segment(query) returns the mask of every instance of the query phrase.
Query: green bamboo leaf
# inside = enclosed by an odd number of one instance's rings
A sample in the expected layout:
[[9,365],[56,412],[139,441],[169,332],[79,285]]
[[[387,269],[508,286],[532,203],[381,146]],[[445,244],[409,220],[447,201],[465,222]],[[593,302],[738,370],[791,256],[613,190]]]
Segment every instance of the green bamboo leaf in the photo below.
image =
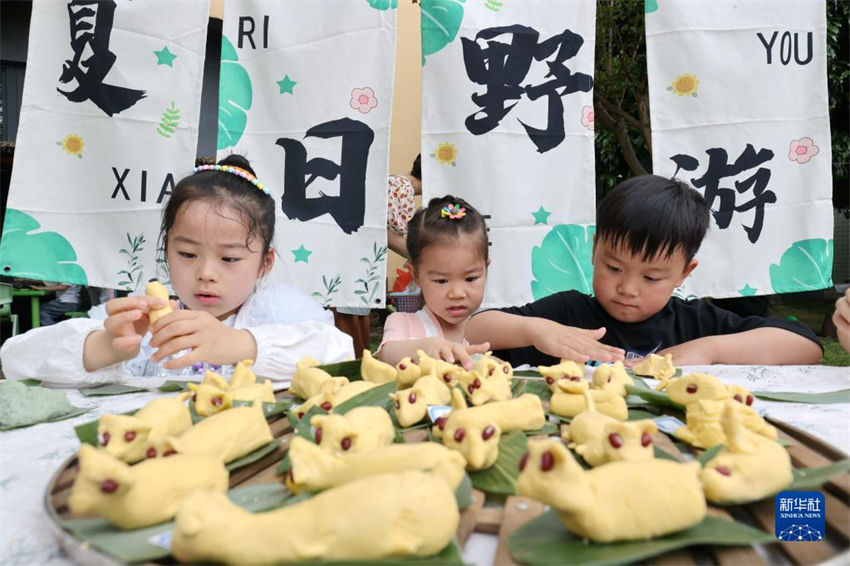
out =
[[333,412],[339,414],[344,414],[355,407],[370,406],[378,406],[390,411],[392,402],[389,397],[389,393],[395,392],[397,388],[397,382],[392,381],[365,391],[333,408]]
[[823,404],[846,403],[850,402],[850,389],[845,389],[830,392],[812,393],[783,392],[753,391],[753,395],[760,399],[775,401],[814,404]]
[[664,459],[674,461],[680,461],[676,457],[669,453],[661,449],[654,445],[653,451],[654,449],[654,457],[657,459]]
[[[266,418],[277,415],[285,414],[291,406],[292,403],[285,401],[278,401],[274,403],[263,402],[263,413]],[[254,405],[252,401],[242,401],[238,400],[233,402],[233,407],[246,406]]]
[[785,490],[795,491],[811,489],[819,486],[826,482],[834,475],[850,470],[850,459],[845,459],[823,467],[815,468],[794,468],[793,473],[794,479],[791,485]]
[[[59,524],[82,542],[123,562],[143,562],[167,558],[170,553],[168,549],[151,543],[149,539],[173,531],[174,521],[144,528],[125,531],[110,524],[104,519],[96,519],[82,519],[60,520]],[[249,512],[261,512],[291,504],[304,499],[294,497],[282,484],[270,483],[234,488],[228,492],[228,497],[236,504]]]
[[680,411],[684,411],[685,407],[671,400],[667,393],[655,391],[651,389],[647,389],[638,385],[626,385],[627,391],[630,395],[635,395],[643,399],[656,406],[672,408]]
[[357,359],[336,363],[317,366],[332,376],[339,377],[339,376],[348,378],[351,381],[357,381],[362,379],[360,371],[361,361],[360,359]]
[[703,451],[697,458],[697,460],[703,468],[711,460],[724,448],[724,444],[718,444],[708,449]]
[[508,546],[515,561],[530,565],[563,563],[566,556],[570,563],[589,565],[631,563],[647,559],[675,549],[698,545],[742,546],[757,543],[771,543],[776,541],[775,536],[738,522],[708,515],[701,523],[689,529],[660,538],[643,541],[632,541],[603,544],[585,541],[569,532],[563,525],[553,509],[532,520],[508,537]]
[[4,425],[0,426],[0,431],[5,431],[32,426],[36,424],[45,423],[51,423],[69,419],[89,412],[92,408],[85,408],[73,407],[73,409],[61,414],[53,416],[41,421],[24,424],[10,425]]
[[631,407],[628,411],[628,416],[627,420],[631,421],[634,420],[641,420],[652,419],[659,415],[657,415],[647,411],[639,409],[631,409]]
[[274,439],[267,444],[250,453],[226,464],[227,471],[231,472],[258,461],[276,450],[280,445],[280,439]]
[[78,391],[83,395],[87,397],[94,396],[108,396],[142,392],[147,392],[146,388],[114,383],[112,384],[106,384],[94,387],[82,388]]
[[37,379],[22,379],[24,380],[19,380],[19,383],[29,386],[37,386],[41,385],[42,381]]
[[472,481],[468,474],[464,474],[462,479],[455,492],[455,495],[459,509],[462,510],[471,505],[473,500],[472,493]]
[[532,377],[542,379],[542,375],[538,371],[532,370],[519,370],[514,372],[514,377]]
[[547,422],[539,429],[528,431],[524,431],[525,436],[541,436],[543,435],[548,436],[555,435],[559,434],[559,428],[558,424],[551,422]]
[[527,449],[527,440],[525,434],[519,431],[515,431],[502,436],[499,445],[499,455],[493,466],[484,470],[468,472],[474,487],[485,492],[510,495],[516,492],[516,479],[519,474],[519,462]]
[[188,390],[188,381],[180,381],[168,380],[162,385],[158,388],[159,391],[164,392],[180,392]]

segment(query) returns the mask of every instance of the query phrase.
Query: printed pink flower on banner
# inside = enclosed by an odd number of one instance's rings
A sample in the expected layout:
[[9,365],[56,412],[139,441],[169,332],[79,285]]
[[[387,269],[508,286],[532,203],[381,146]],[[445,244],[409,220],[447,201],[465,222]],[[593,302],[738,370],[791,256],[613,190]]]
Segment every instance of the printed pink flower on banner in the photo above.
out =
[[378,103],[377,99],[374,95],[373,89],[369,87],[362,88],[353,88],[351,95],[350,106],[355,109],[364,114],[369,113],[372,109],[376,107]]
[[798,140],[792,140],[790,144],[790,148],[788,156],[790,160],[801,164],[805,164],[813,157],[819,153],[819,147],[815,145],[812,139],[808,137],[805,137]]
[[595,120],[595,113],[592,106],[584,106],[582,109],[581,124],[588,129],[592,131],[594,130]]

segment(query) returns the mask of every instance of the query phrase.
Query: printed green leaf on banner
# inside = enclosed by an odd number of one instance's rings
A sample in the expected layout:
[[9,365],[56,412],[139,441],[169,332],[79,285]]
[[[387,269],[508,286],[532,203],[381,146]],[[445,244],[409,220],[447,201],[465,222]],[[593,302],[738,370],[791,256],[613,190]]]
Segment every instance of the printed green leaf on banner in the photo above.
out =
[[564,527],[554,510],[550,510],[532,520],[508,537],[508,546],[515,561],[530,565],[563,563],[564,557],[569,557],[569,562],[575,564],[617,564],[638,562],[674,549],[706,544],[728,546],[744,546],[756,543],[770,543],[776,541],[775,536],[742,523],[707,515],[701,523],[689,529],[660,538],[642,541],[628,541],[604,544],[585,541],[571,533]]
[[76,263],[77,255],[73,247],[64,236],[56,232],[35,232],[42,227],[36,219],[17,209],[7,208],[2,236],[0,240],[0,268],[3,274],[38,280],[58,281],[86,285],[88,281],[84,269]]
[[218,137],[217,147],[219,151],[226,148],[235,146],[243,135],[247,121],[247,112],[252,106],[252,89],[250,77],[244,67],[238,63],[238,55],[232,44],[226,37],[222,35],[222,43],[219,94]]
[[439,51],[454,40],[460,28],[464,13],[464,0],[420,0],[421,24],[422,60],[423,66],[426,57]]
[[390,9],[396,9],[398,5],[398,0],[367,0],[369,6],[375,9],[383,11]]
[[833,286],[832,275],[834,240],[808,239],[795,242],[783,253],[778,264],[771,264],[769,269],[771,285],[775,293],[784,293],[823,289]]
[[544,238],[540,246],[535,246],[532,251],[532,271],[534,278],[531,284],[534,300],[539,299],[563,290],[576,290],[586,294],[592,294],[592,268],[591,259],[595,226],[571,225],[556,225]]

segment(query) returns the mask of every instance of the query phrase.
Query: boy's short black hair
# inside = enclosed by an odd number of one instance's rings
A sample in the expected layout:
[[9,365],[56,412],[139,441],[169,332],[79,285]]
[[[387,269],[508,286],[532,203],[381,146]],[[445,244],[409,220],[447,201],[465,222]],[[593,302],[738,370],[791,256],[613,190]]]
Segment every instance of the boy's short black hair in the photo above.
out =
[[623,248],[634,255],[641,255],[644,261],[659,257],[670,257],[679,249],[685,254],[686,264],[695,256],[706,234],[710,220],[710,208],[700,193],[684,182],[655,175],[642,175],[625,180],[613,188],[598,204],[596,222],[596,238],[607,241],[614,248]]

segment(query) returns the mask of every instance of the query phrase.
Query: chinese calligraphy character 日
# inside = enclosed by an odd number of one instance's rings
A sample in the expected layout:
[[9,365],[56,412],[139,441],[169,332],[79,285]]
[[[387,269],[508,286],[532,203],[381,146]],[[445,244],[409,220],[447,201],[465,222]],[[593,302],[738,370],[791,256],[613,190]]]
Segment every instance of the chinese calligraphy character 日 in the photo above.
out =
[[[766,204],[777,203],[776,193],[767,189],[771,176],[771,170],[763,165],[774,157],[774,152],[764,147],[757,152],[752,144],[748,144],[733,164],[729,163],[728,152],[723,148],[711,148],[705,151],[709,157],[709,162],[703,177],[690,179],[696,189],[703,189],[703,194],[710,207],[717,226],[721,229],[728,228],[735,212],[744,212],[754,209],[754,218],[751,226],[743,226],[751,243],[757,243],[763,227]],[[699,166],[699,160],[687,154],[678,154],[670,158],[677,166],[675,176],[680,170],[695,171]],[[735,177],[753,169],[757,169],[751,175],[739,181],[734,182],[735,189],[720,186],[724,178]],[[740,194],[745,193],[752,189],[752,199],[736,205],[736,192]],[[719,201],[717,208],[714,201]]]
[[[341,229],[347,234],[357,231],[363,225],[365,216],[365,185],[369,151],[374,138],[374,131],[361,121],[344,118],[314,126],[307,131],[305,137],[332,138],[341,136],[340,164],[318,157],[308,160],[305,145],[298,141],[288,138],[280,138],[275,142],[285,150],[284,179],[284,190],[281,200],[281,209],[288,218],[307,221],[326,213],[330,214]],[[307,198],[307,188],[318,176],[332,181],[339,177],[339,197],[321,194],[315,198]]]
[[[581,36],[568,30],[538,43],[539,33],[533,28],[517,24],[483,29],[476,34],[475,39],[461,38],[465,69],[470,80],[486,87],[485,93],[472,94],[472,101],[481,108],[464,121],[468,131],[474,135],[481,135],[494,129],[499,123],[519,102],[524,94],[531,102],[544,97],[548,100],[548,114],[546,127],[541,129],[520,122],[540,154],[557,147],[565,138],[563,96],[579,91],[589,92],[594,84],[592,76],[582,73],[573,73],[563,63],[578,53],[584,41]],[[544,81],[536,85],[521,85],[534,62],[544,62],[549,68]],[[496,40],[501,36],[511,36],[510,44]]]
[[109,116],[123,111],[132,106],[145,96],[145,91],[110,85],[103,82],[118,58],[109,48],[116,4],[113,0],[72,0],[68,5],[71,41],[71,47],[74,53],[73,59],[65,61],[60,78],[60,83],[72,87],[68,91],[60,87],[56,89],[70,101],[77,103],[90,100]]

